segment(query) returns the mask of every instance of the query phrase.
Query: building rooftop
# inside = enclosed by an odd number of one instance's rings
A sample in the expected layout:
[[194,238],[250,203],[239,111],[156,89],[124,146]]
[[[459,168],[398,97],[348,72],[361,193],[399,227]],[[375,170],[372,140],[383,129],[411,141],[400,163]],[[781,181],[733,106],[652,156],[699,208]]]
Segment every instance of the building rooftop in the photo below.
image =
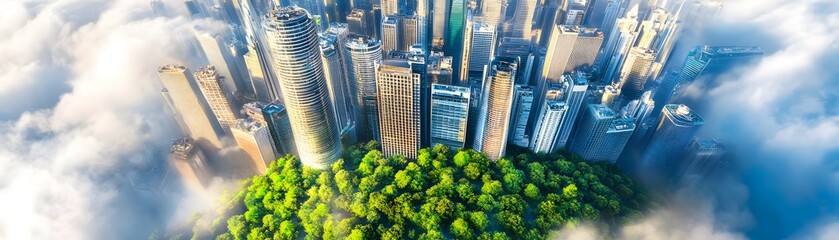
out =
[[664,106],[664,112],[675,124],[687,126],[692,125],[702,125],[704,122],[702,118],[695,112],[685,105],[681,104],[669,104]]
[[170,152],[174,158],[182,160],[186,160],[192,155],[195,150],[195,144],[192,138],[187,137],[174,140],[170,148]]
[[754,46],[715,46],[717,47],[705,45],[700,47],[704,53],[709,54],[715,55],[736,54],[764,54],[764,49],[760,47]]
[[466,98],[466,99],[470,98],[470,89],[466,87],[453,86],[449,85],[439,84],[432,84],[432,95],[444,96],[455,97]]
[[549,110],[553,111],[557,111],[568,108],[566,102],[562,101],[554,100],[550,100],[546,102],[547,105]]
[[186,67],[182,65],[178,64],[169,64],[167,65],[161,66],[158,68],[158,72],[181,72],[185,71]]
[[377,39],[368,37],[369,36],[361,35],[351,34],[346,41],[345,46],[352,49],[366,49],[375,48],[381,45],[381,41]]
[[616,116],[615,112],[608,107],[604,105],[600,104],[589,104],[589,109],[594,116],[598,119],[610,119],[616,117]]
[[238,119],[236,124],[230,127],[233,129],[240,130],[246,132],[250,134],[254,134],[257,131],[265,126],[259,121],[254,120],[250,119]]
[[634,131],[635,127],[636,127],[634,118],[629,117],[625,117],[627,118],[617,118],[613,120],[608,129],[607,132],[615,132]]
[[271,11],[268,17],[269,19],[277,21],[284,21],[307,16],[308,12],[304,9],[296,6],[290,6],[288,7],[282,7]]

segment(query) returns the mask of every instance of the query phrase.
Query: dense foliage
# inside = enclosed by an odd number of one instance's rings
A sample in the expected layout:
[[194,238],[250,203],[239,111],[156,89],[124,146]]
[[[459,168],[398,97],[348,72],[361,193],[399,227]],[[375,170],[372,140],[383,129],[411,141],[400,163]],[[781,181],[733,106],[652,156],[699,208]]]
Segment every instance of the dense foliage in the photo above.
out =
[[265,175],[253,177],[245,189],[231,197],[230,203],[244,203],[244,207],[228,206],[226,210],[234,213],[214,220],[210,229],[217,239],[296,239],[300,236],[310,239],[441,239],[445,238],[466,239],[544,239],[564,226],[576,224],[581,221],[589,221],[606,231],[640,215],[646,197],[636,189],[632,181],[611,164],[582,162],[569,155],[539,155],[524,153],[492,162],[483,154],[470,150],[452,151],[444,145],[420,150],[416,160],[410,160],[400,156],[386,157],[376,149],[375,141],[366,145],[353,147],[346,151],[345,157],[331,165],[331,169],[317,170],[302,166],[296,157],[288,156],[275,161]]

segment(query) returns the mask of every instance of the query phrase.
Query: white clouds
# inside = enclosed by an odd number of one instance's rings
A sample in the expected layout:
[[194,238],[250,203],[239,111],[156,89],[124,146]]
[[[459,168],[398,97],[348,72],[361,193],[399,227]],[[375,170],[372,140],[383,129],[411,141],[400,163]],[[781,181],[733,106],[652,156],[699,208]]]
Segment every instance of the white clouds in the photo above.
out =
[[164,161],[161,157],[173,135],[172,121],[163,112],[154,68],[164,63],[181,62],[187,55],[187,37],[192,23],[182,18],[154,18],[146,1],[122,1],[89,0],[85,1],[24,2],[0,1],[0,81],[0,152],[0,239],[112,239],[128,236],[142,237],[149,229],[165,224],[150,220],[166,220],[152,215],[140,205],[126,176],[141,174],[143,170]]

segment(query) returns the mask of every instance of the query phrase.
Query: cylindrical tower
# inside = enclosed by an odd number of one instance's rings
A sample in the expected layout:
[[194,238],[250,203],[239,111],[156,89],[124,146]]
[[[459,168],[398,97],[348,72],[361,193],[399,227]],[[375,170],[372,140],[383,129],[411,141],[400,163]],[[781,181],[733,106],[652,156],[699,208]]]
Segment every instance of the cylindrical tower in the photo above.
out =
[[355,35],[349,37],[344,46],[346,65],[349,78],[348,82],[350,86],[350,93],[356,100],[355,106],[357,123],[356,127],[359,134],[370,134],[365,136],[361,136],[360,139],[373,139],[378,141],[380,135],[379,130],[376,92],[375,69],[375,64],[380,63],[382,59],[382,48],[381,41],[363,36]]
[[297,7],[285,7],[273,11],[263,22],[269,46],[273,59],[273,65],[289,117],[298,153],[302,163],[308,166],[318,168],[325,168],[333,161],[340,157],[342,148],[332,108],[329,99],[320,55],[319,40],[314,20],[305,9]]

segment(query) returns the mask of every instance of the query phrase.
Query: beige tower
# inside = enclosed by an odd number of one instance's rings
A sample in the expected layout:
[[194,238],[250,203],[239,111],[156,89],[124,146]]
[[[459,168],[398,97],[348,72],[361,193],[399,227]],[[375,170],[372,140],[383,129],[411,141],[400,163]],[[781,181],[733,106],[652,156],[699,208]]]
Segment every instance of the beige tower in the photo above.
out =
[[232,99],[223,84],[224,77],[220,76],[216,71],[215,67],[211,66],[205,66],[207,67],[200,68],[194,73],[195,79],[208,105],[224,131],[229,131],[229,128],[236,123],[236,118],[237,118],[232,106]]
[[186,127],[183,131],[190,136],[203,148],[208,151],[216,150],[221,148],[221,144],[219,138],[221,131],[216,125],[211,112],[202,102],[199,97],[199,93],[196,92],[197,84],[193,82],[191,74],[188,74],[187,68],[181,65],[168,65],[158,68],[159,77],[169,95],[174,110],[180,117]]
[[509,131],[510,119],[514,95],[514,87],[516,71],[518,63],[518,58],[502,57],[497,57],[485,72],[482,90],[481,108],[475,133],[476,134],[473,148],[478,151],[482,151],[492,160],[497,160],[505,155],[507,135]]

